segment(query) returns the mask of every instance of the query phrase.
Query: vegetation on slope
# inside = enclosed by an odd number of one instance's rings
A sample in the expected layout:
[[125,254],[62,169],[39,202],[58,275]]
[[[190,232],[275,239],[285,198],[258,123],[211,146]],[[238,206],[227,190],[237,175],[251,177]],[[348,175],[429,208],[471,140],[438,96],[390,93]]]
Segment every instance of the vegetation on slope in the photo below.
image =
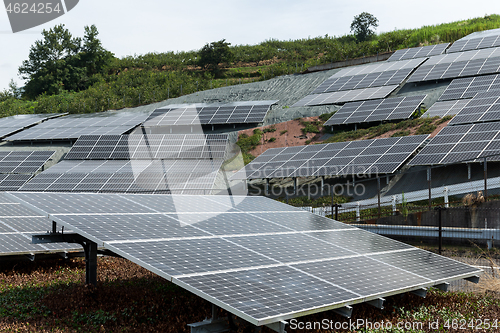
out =
[[[176,332],[190,332],[186,324],[201,321],[210,315],[210,303],[143,268],[123,259],[104,257],[98,259],[98,287],[84,286],[85,264],[83,259],[14,262],[2,264],[0,271],[0,331],[5,332]],[[438,331],[475,332],[474,328],[468,326],[469,322],[481,319],[480,324],[485,324],[487,318],[491,329],[485,331],[497,331],[500,312],[500,302],[498,298],[498,278],[490,277],[495,284],[483,285],[488,294],[480,294],[449,292],[445,293],[430,289],[425,299],[408,293],[401,296],[386,297],[383,311],[367,304],[355,305],[351,321],[369,320],[373,323],[391,323],[395,328],[391,330],[369,329],[365,326],[351,331],[376,332],[434,332]],[[349,320],[331,311],[300,317],[301,322],[320,322],[324,320],[341,323]],[[398,322],[420,325],[404,330],[395,329]],[[241,322],[236,332],[253,332]],[[326,332],[318,328],[312,328],[306,332]],[[263,326],[262,333],[275,332]],[[437,329],[428,325],[437,321],[439,325]],[[332,328],[336,332],[350,331]],[[455,328],[464,322],[463,329]]]
[[[55,32],[61,42],[73,44],[74,48],[68,59],[62,56],[57,64],[58,71],[67,72],[67,65],[75,66],[79,84],[75,87],[63,85],[65,81],[61,79],[61,85],[49,85],[42,94],[37,94],[40,90],[32,89],[25,93],[14,85],[8,90],[0,92],[0,116],[7,116],[16,114],[58,112],[85,113],[147,104],[199,91],[228,85],[268,79],[280,75],[299,72],[313,65],[372,55],[382,52],[391,51],[403,48],[454,41],[472,32],[496,28],[500,27],[500,15],[490,15],[485,17],[432,26],[427,26],[417,29],[397,30],[372,36],[369,40],[359,42],[353,34],[337,37],[325,35],[321,37],[284,41],[271,39],[256,45],[239,45],[231,46],[223,40],[209,44],[204,47],[228,46],[232,54],[220,59],[230,62],[221,70],[201,61],[200,51],[153,53],[121,58],[109,57],[110,53],[102,46],[97,38],[97,30],[87,31],[81,44],[61,29],[43,36],[52,38]],[[87,67],[92,70],[82,70],[80,61],[92,54],[100,61],[98,67]]]

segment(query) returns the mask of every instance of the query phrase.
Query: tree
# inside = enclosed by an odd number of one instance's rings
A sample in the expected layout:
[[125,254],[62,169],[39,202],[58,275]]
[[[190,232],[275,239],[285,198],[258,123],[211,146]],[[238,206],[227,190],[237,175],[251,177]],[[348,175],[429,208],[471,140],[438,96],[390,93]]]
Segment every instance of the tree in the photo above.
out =
[[364,12],[354,17],[350,27],[355,36],[358,42],[369,40],[376,32],[370,28],[374,27],[378,27],[378,19],[370,13]]
[[233,59],[233,54],[229,46],[230,43],[225,42],[225,39],[222,40],[208,44],[208,42],[199,52],[199,58],[198,63],[202,68],[207,69],[213,73],[216,77],[221,75],[221,64],[229,64]]
[[85,27],[85,36],[82,43],[82,39],[74,36],[61,24],[51,29],[42,31],[43,39],[37,41],[31,46],[28,60],[24,60],[18,71],[22,78],[28,81],[24,88],[24,96],[28,98],[34,98],[43,93],[50,95],[58,94],[63,91],[78,91],[88,88],[90,84],[89,77],[103,69],[106,63],[113,58],[113,54],[101,47],[101,43],[97,38],[98,33],[96,26]]

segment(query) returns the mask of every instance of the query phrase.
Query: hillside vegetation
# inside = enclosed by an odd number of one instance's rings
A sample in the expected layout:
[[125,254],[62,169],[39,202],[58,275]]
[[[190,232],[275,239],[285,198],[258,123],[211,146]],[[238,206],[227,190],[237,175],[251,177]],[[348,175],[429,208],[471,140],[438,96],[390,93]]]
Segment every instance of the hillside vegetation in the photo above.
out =
[[0,92],[0,117],[17,114],[62,112],[77,113],[88,113],[147,104],[203,90],[236,84],[268,79],[280,75],[301,72],[310,66],[366,56],[404,48],[454,41],[476,31],[500,28],[500,15],[490,15],[485,17],[432,26],[427,26],[417,29],[397,30],[376,35],[368,41],[358,42],[352,34],[339,37],[330,36],[284,41],[271,39],[256,45],[241,45],[229,46],[232,54],[231,61],[225,64],[222,71],[215,78],[214,73],[199,65],[199,51],[155,53],[125,57],[120,59],[113,57],[106,64],[102,70],[86,78],[85,90],[73,91],[63,90],[51,95],[45,93],[31,98],[23,97],[18,88],[14,86],[9,90]]

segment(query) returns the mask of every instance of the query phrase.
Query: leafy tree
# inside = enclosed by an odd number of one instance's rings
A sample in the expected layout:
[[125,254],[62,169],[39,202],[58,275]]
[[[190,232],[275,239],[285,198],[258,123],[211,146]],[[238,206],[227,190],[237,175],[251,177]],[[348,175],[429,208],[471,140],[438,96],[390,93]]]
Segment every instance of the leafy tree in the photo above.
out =
[[355,36],[358,42],[369,40],[375,33],[371,28],[374,27],[378,27],[378,19],[370,13],[364,12],[354,17],[350,27]]
[[96,26],[86,27],[82,46],[82,39],[74,36],[61,24],[52,29],[42,31],[43,39],[37,41],[30,47],[29,59],[24,61],[18,70],[22,78],[28,80],[24,88],[24,97],[33,98],[44,93],[51,95],[57,94],[63,91],[79,91],[90,87],[90,76],[103,70],[105,64],[113,58],[113,54],[101,47],[101,43],[97,38],[98,33]]
[[224,63],[229,64],[233,59],[233,54],[229,46],[230,43],[225,42],[225,39],[222,40],[208,44],[208,42],[199,52],[199,58],[198,63],[202,68],[207,69],[213,73],[216,77],[221,75],[221,69],[220,65]]

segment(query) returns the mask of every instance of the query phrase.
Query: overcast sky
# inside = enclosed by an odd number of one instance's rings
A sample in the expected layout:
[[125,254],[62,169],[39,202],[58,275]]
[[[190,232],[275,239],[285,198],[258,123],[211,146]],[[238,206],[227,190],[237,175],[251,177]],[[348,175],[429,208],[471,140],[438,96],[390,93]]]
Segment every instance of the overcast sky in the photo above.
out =
[[371,13],[379,19],[378,33],[395,29],[414,28],[483,16],[487,14],[500,14],[500,0],[455,1],[405,0],[360,0],[354,1],[300,0],[241,0],[185,1],[155,0],[137,1],[123,0],[119,1],[81,0],[77,6],[66,14],[45,24],[13,35],[5,9],[0,9],[0,90],[7,88],[11,77],[21,85],[23,84],[17,74],[17,69],[28,56],[30,47],[35,41],[41,39],[41,31],[63,23],[74,36],[83,36],[83,26],[95,24],[98,28],[103,46],[119,57],[151,52],[199,50],[205,43],[219,40],[224,38],[233,45],[242,44],[256,44],[270,38],[282,40],[295,39],[328,35],[337,36],[349,33],[351,22],[354,16],[364,11]]

